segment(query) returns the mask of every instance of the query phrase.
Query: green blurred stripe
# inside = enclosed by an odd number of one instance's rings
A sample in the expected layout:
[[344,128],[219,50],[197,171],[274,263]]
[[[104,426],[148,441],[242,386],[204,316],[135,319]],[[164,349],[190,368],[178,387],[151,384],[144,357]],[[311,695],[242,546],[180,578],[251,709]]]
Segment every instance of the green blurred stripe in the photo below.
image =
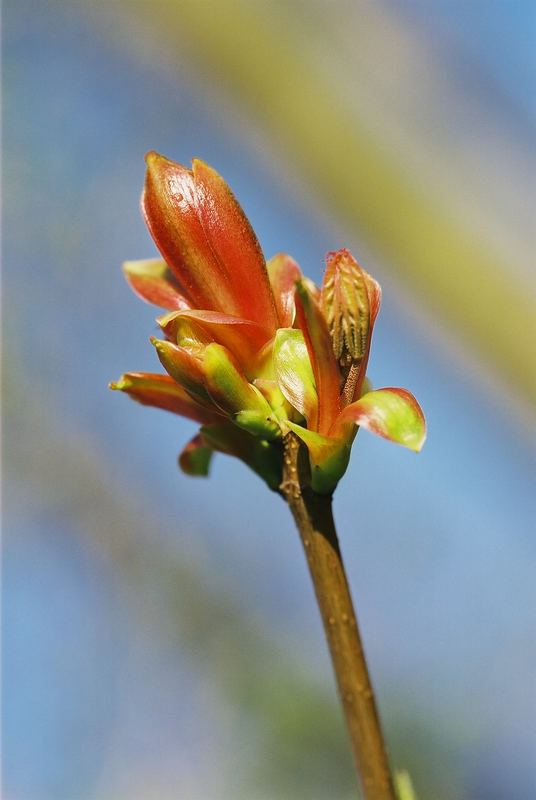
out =
[[[425,192],[404,170],[395,152],[387,152],[366,131],[362,121],[346,105],[322,71],[321,61],[310,52],[300,22],[312,23],[307,5],[296,3],[184,0],[179,3],[126,4],[144,19],[144,25],[156,26],[164,41],[179,41],[203,76],[234,95],[283,149],[287,150],[311,187],[346,224],[360,230],[393,271],[395,279],[405,283],[418,305],[423,306],[506,383],[528,401],[536,401],[536,375],[532,350],[536,340],[535,303],[487,242],[481,240],[469,229],[454,221],[437,196],[433,184]],[[326,11],[337,11],[337,3],[326,3]]]

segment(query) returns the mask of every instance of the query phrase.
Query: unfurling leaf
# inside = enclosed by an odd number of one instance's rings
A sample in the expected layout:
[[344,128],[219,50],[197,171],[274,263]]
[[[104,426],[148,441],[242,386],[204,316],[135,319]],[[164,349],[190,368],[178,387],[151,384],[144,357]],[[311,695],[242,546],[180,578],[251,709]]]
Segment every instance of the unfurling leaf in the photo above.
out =
[[344,435],[353,424],[363,427],[373,433],[417,452],[421,450],[426,438],[426,425],[423,413],[414,396],[406,390],[398,388],[384,388],[366,393],[357,401],[348,406],[342,411],[333,427],[332,435]]
[[315,428],[318,410],[318,401],[311,364],[303,335],[300,330],[291,328],[278,329],[274,343],[273,360],[277,381],[282,392],[288,401],[302,416],[306,418],[309,426]]

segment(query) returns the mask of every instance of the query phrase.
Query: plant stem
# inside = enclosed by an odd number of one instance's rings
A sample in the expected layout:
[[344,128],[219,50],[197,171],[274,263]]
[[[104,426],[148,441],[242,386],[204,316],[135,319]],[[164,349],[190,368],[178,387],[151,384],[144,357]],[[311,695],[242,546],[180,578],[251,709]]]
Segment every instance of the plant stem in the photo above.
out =
[[313,492],[309,485],[309,468],[307,454],[296,435],[290,432],[285,438],[285,447],[282,492],[290,508],[300,533],[324,626],[340,697],[350,736],[354,756],[365,800],[396,800],[381,727],[358,627],[333,520],[331,497]]

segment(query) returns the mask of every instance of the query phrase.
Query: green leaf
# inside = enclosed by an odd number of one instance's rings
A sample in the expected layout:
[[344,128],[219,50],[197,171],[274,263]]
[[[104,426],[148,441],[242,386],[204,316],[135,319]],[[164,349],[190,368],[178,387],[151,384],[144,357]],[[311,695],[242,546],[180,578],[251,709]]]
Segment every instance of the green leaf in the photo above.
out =
[[270,440],[281,438],[281,429],[278,422],[271,413],[269,417],[266,412],[246,409],[236,413],[234,420],[235,424],[252,434],[256,436]]
[[229,351],[224,347],[215,343],[206,346],[203,363],[207,388],[210,395],[214,401],[223,411],[233,416],[237,425],[257,435],[270,439],[280,438],[281,434],[280,428],[270,406],[260,391],[247,380]]
[[426,438],[426,424],[423,412],[414,396],[407,390],[389,387],[369,392],[343,410],[332,427],[330,434],[337,437],[349,435],[352,425],[358,425],[380,436],[417,452],[421,450]]
[[192,396],[205,406],[211,406],[212,403],[204,385],[204,375],[202,362],[187,350],[168,341],[160,340],[152,337],[151,342],[155,348],[160,361],[170,376]]
[[254,386],[258,388],[269,404],[272,409],[275,416],[278,420],[285,421],[290,418],[294,421],[299,422],[303,421],[303,417],[291,406],[281,391],[277,381],[263,378],[258,378],[253,381]]
[[289,328],[283,328],[278,330],[274,341],[273,362],[278,383],[282,393],[288,401],[309,423],[316,418],[318,401],[312,368],[307,348],[303,334],[300,330]]
[[195,477],[206,477],[209,473],[209,469],[213,451],[205,442],[201,435],[197,434],[185,447],[182,451],[179,456],[178,462],[181,469],[185,474]]
[[352,438],[346,440],[330,438],[304,428],[288,421],[287,426],[302,440],[307,447],[309,452],[311,471],[311,486],[314,491],[320,494],[331,494],[346,470],[349,462]]

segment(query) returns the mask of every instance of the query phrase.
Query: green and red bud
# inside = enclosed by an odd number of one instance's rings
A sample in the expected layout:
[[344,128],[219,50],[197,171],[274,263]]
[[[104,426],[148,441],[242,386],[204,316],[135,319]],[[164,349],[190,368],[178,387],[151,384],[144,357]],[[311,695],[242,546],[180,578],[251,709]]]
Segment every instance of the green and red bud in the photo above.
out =
[[124,391],[139,402],[175,412],[201,423],[203,427],[182,452],[178,463],[188,475],[207,475],[213,450],[230,454],[246,463],[275,490],[282,480],[282,434],[292,430],[308,448],[313,491],[331,493],[347,468],[350,450],[359,426],[417,452],[427,436],[424,416],[414,396],[402,389],[369,390],[366,374],[373,329],[381,301],[381,287],[345,249],[329,254],[322,290],[302,274],[297,263],[285,253],[274,256],[267,265],[250,224],[226,183],[211,167],[195,159],[190,170],[153,152],[147,155],[147,175],[141,208],[162,258],[124,263],[125,275],[134,292],[144,300],[168,310],[157,320],[167,340],[151,339],[167,375],[128,373],[110,387]]
[[379,284],[361,267],[346,248],[328,254],[326,261],[327,266],[322,288],[321,298],[322,306],[328,325],[334,353],[340,365],[342,382],[341,395],[341,408],[359,398],[362,392],[362,386],[365,379],[373,328],[379,310],[381,299],[381,290]]

